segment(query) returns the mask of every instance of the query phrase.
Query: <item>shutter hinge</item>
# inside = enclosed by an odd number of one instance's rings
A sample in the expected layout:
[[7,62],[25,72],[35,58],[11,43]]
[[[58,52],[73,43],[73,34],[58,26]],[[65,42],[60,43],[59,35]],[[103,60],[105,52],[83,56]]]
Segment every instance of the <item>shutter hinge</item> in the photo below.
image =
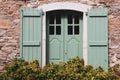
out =
[[42,15],[44,15],[44,12],[42,12]]
[[87,17],[88,13],[88,12],[85,13]]

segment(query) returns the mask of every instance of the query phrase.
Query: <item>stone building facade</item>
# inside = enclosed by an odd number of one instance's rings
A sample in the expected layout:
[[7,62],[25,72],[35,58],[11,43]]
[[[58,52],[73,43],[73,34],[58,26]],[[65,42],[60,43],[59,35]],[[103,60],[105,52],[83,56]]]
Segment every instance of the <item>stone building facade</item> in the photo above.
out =
[[41,5],[46,4],[57,2],[67,2],[80,3],[85,4],[91,6],[93,7],[91,8],[96,8],[107,7],[109,12],[108,15],[109,23],[108,29],[109,35],[108,33],[109,47],[109,65],[112,66],[115,64],[120,64],[120,1],[118,0],[38,0],[40,1],[33,0],[25,2],[19,1],[14,1],[8,0],[10,1],[4,1],[6,2],[1,1],[0,4],[0,71],[4,70],[3,69],[3,66],[7,63],[11,62],[13,58],[19,56],[20,52],[20,8],[23,7],[29,7],[36,8]]

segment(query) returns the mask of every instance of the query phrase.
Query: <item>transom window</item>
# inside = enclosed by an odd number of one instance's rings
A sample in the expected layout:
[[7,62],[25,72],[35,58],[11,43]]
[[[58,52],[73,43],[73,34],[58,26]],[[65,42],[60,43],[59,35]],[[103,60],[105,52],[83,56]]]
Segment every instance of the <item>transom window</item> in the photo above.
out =
[[57,15],[50,15],[49,18],[49,34],[52,35],[60,35],[61,33],[61,15],[59,14],[55,14]]
[[79,30],[80,32],[79,27],[79,15],[69,15],[67,16],[68,22],[67,21],[68,27],[68,35],[79,35]]

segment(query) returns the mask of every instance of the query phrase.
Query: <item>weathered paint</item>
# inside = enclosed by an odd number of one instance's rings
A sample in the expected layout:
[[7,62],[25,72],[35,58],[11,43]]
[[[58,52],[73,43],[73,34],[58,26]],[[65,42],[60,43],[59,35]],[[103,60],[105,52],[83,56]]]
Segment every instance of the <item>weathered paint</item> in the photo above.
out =
[[[74,11],[55,11],[51,12],[48,12],[47,17],[47,57],[48,61],[46,62],[51,62],[58,63],[62,61],[66,61],[77,56],[80,56],[78,57],[83,58],[83,44],[82,46],[83,40],[82,38],[83,34],[83,13],[78,12]],[[60,24],[56,24],[56,16],[58,13],[61,17],[60,19],[61,23]],[[49,27],[52,26],[54,27],[54,34],[50,35],[52,34],[49,34]],[[61,34],[57,35],[56,32],[56,27],[59,26],[60,26],[61,30]],[[54,18],[54,24],[49,24],[50,18],[49,19],[50,15],[52,15]],[[71,26],[72,28],[73,33],[72,34],[68,34],[68,26]],[[68,15],[71,15],[72,16],[71,19],[72,22],[69,25],[68,20]],[[79,28],[78,31],[75,30],[75,27]],[[78,22],[76,23],[75,24],[75,20],[77,20],[78,18]],[[80,33],[75,34],[75,32],[79,32]],[[76,19],[75,16],[75,15],[77,15]]]
[[101,66],[102,67],[106,70],[108,70],[108,22],[107,17],[108,13],[106,8],[100,8],[102,9],[97,9],[89,10],[88,13],[88,64],[90,64],[94,66],[95,67]]
[[20,57],[26,60],[30,61],[34,59],[35,60],[36,58],[39,62],[41,66],[42,63],[42,60],[41,55],[42,57],[41,53],[42,47],[41,48],[42,44],[42,39],[41,41],[42,33],[42,28],[41,30],[42,26],[42,10],[30,9],[32,8],[28,9],[30,8],[22,8],[21,11],[21,28],[20,26],[21,30],[21,42],[20,47],[21,45],[20,49],[21,47],[21,55]]

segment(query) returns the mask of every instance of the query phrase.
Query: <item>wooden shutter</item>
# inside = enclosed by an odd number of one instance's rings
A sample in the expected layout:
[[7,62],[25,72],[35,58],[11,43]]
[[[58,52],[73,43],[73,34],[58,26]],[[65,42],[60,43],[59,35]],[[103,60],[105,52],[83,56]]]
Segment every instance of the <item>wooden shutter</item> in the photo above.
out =
[[99,66],[103,67],[103,69],[107,70],[108,68],[108,15],[107,17],[108,13],[107,8],[102,8],[98,9],[93,9],[88,11],[88,64],[90,64],[94,66],[95,68]]
[[21,49],[20,53],[20,57],[28,61],[31,61],[36,59],[37,61],[38,59],[40,66],[41,64],[41,59],[42,61],[41,55],[41,51],[42,43],[41,39],[42,35],[41,36],[42,28],[41,30],[42,24],[42,10],[40,10],[29,8],[22,8],[21,11],[21,24],[20,29],[21,27],[21,32],[20,47],[21,48],[20,51]]

